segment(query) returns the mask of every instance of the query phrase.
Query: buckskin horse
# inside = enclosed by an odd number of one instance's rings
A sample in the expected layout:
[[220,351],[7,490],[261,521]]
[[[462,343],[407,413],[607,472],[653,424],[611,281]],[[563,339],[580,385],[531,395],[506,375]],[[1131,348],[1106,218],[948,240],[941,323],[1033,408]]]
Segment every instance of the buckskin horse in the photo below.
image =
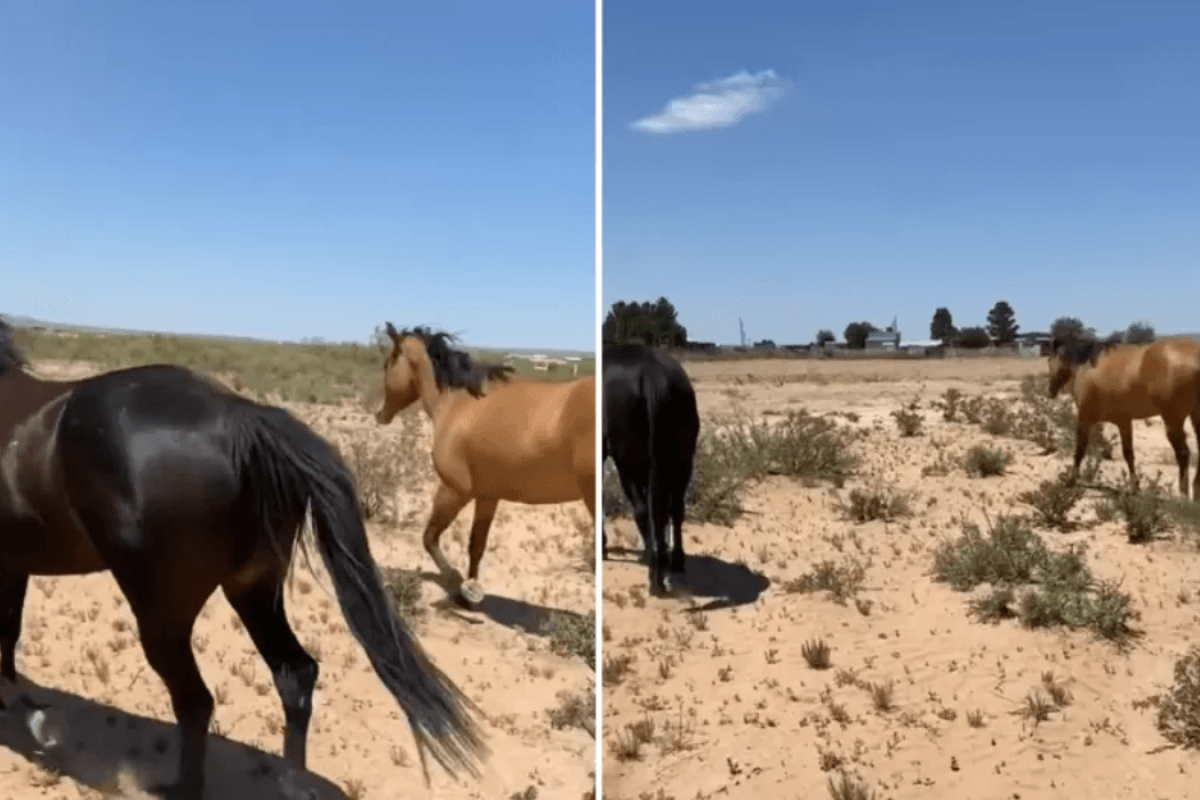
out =
[[[393,345],[383,364],[384,399],[375,419],[382,425],[390,423],[396,414],[419,401],[433,425],[432,462],[439,481],[422,541],[457,601],[473,608],[485,598],[478,581],[480,563],[486,549],[489,532],[500,500],[528,504],[554,504],[582,500],[595,519],[595,381],[591,376],[562,382],[513,378],[513,367],[481,363],[449,345],[455,337],[421,327],[399,331],[389,321],[385,327]],[[471,499],[476,503],[469,543],[468,580],[449,564],[440,547],[440,536]]]
[[472,717],[474,706],[430,660],[386,598],[369,547],[352,476],[330,445],[285,410],[250,401],[181,366],[154,365],[115,370],[77,381],[47,381],[34,378],[8,324],[0,321],[0,616],[0,675],[16,682],[15,654],[30,575],[77,575],[110,570],[135,615],[145,657],[169,691],[181,738],[176,781],[153,789],[171,800],[200,800],[203,794],[208,729],[215,705],[196,663],[191,643],[194,620],[219,585],[272,672],[285,716],[284,756],[299,768],[305,768],[307,735],[319,666],[299,643],[286,617],[282,587],[301,530],[310,508],[316,541],[350,630],[363,647],[379,677],[402,707],[416,736],[424,767],[426,749],[452,774],[461,767],[478,776],[476,761],[487,749]]
[[[692,472],[700,425],[695,393],[687,373],[676,359],[661,350],[638,344],[613,345],[603,350],[603,459],[612,456],[624,491],[632,506],[649,565],[650,592],[656,596],[668,593],[668,573],[681,579],[686,576],[682,529],[685,513],[685,496]],[[672,529],[672,549],[668,560],[666,537],[668,523]],[[606,534],[603,540],[603,557],[607,559]]]
[[[1070,383],[1078,415],[1072,478],[1076,478],[1087,447],[1092,426],[1109,421],[1117,426],[1131,483],[1136,488],[1138,484],[1133,451],[1132,420],[1161,416],[1179,468],[1179,490],[1184,499],[1188,497],[1188,473],[1190,454],[1184,425],[1189,416],[1200,444],[1200,343],[1190,337],[1164,338],[1148,344],[1123,344],[1112,342],[1053,342],[1049,363],[1050,378],[1049,391],[1052,398]],[[1200,499],[1200,472],[1198,468],[1193,489],[1193,499]]]

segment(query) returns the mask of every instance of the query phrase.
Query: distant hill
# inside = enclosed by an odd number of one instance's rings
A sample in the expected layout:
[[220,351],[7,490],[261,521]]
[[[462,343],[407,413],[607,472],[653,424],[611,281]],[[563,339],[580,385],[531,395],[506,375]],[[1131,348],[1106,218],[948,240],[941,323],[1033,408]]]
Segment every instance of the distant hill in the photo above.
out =
[[[142,336],[156,334],[189,339],[210,340],[232,342],[259,342],[263,341],[279,343],[283,340],[267,340],[240,336],[181,334],[164,331],[151,331],[131,329],[95,327],[47,321],[19,315],[0,314],[0,318],[17,328],[43,328],[78,334]],[[541,354],[551,357],[572,357],[593,358],[595,352],[546,348],[513,348],[509,347],[476,345],[464,341],[463,346],[475,350],[521,354]],[[335,344],[337,342],[326,342],[322,343]]]

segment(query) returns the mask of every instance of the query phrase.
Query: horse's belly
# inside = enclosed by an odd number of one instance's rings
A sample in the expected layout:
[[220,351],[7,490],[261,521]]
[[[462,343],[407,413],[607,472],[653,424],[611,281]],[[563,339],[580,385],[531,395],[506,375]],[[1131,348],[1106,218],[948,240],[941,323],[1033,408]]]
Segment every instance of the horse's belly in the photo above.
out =
[[44,524],[25,521],[0,520],[0,569],[7,572],[32,575],[77,575],[105,570],[107,566],[90,541],[74,525]]
[[507,470],[499,470],[476,480],[476,495],[529,504],[550,504],[567,502],[582,499],[578,478],[569,464],[542,464],[517,465]]

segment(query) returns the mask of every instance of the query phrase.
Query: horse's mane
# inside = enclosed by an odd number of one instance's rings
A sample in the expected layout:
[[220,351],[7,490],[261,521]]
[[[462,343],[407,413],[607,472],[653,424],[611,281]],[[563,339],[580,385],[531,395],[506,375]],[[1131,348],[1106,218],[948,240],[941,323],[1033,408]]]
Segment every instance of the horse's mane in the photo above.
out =
[[457,337],[446,332],[434,331],[422,326],[398,331],[389,321],[385,326],[389,335],[396,342],[407,336],[418,337],[424,344],[432,365],[435,378],[439,389],[462,388],[475,397],[482,396],[485,382],[491,380],[508,381],[514,371],[514,367],[476,361],[466,352],[452,348],[451,343],[459,341]]
[[13,368],[20,369],[27,367],[29,362],[15,340],[16,329],[4,320],[0,318],[0,375]]
[[1077,339],[1065,341],[1056,340],[1052,346],[1053,352],[1073,365],[1078,366],[1086,364],[1095,365],[1101,356],[1121,343],[1120,339],[1110,337],[1104,340],[1084,339]]

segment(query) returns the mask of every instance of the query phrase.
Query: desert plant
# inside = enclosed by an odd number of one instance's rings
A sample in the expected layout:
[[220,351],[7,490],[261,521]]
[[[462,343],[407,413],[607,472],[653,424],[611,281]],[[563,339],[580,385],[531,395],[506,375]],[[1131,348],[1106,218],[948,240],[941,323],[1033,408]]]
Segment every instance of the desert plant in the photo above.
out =
[[823,640],[809,640],[804,643],[801,648],[802,655],[811,668],[819,670],[828,669],[831,663],[831,651],[829,645]]
[[1005,451],[987,448],[977,444],[969,450],[966,456],[965,465],[966,470],[971,476],[984,477],[1003,475],[1012,457]]
[[1070,471],[1063,471],[1055,479],[1042,481],[1036,489],[1021,493],[1018,497],[1020,501],[1033,507],[1042,522],[1049,527],[1064,531],[1070,530],[1069,514],[1083,496],[1084,490],[1077,482],[1070,481]]
[[857,522],[865,522],[875,520],[885,520],[889,521],[911,514],[911,493],[892,486],[878,484],[867,488],[855,488],[850,491],[848,501],[838,501],[839,509],[850,519]]

